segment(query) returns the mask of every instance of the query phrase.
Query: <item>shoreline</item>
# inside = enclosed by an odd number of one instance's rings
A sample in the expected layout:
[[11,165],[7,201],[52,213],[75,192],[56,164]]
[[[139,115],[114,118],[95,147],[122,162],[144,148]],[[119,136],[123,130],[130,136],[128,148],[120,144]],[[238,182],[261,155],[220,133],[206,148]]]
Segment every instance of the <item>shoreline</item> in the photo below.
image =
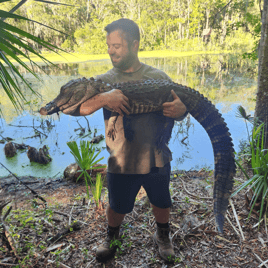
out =
[[[109,60],[110,58],[108,54],[98,54],[92,55],[88,54],[70,53],[59,53],[45,52],[41,54],[41,55],[54,64],[67,63],[78,63],[90,61],[94,61]],[[153,51],[139,51],[139,59],[146,58],[150,58],[154,57],[158,58],[175,57],[184,57],[196,55],[201,55],[206,54],[210,55],[215,54],[222,54],[235,53],[235,52],[226,50],[220,51],[193,51],[183,52],[168,50],[157,50]],[[45,65],[47,64],[38,57],[34,55],[30,54],[30,59],[39,65]],[[30,63],[30,61],[23,58],[19,56],[19,57],[25,64]],[[20,65],[13,60],[10,61],[16,66]]]

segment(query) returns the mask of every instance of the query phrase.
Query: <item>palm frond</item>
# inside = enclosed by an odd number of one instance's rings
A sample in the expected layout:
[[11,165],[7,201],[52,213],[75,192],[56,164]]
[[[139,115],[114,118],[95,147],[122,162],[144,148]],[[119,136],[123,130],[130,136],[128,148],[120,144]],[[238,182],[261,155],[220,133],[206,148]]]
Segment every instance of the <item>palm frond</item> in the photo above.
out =
[[59,5],[70,6],[74,7],[76,5],[73,5],[62,3],[48,1],[42,0],[33,0],[36,2],[46,3],[51,4]]
[[248,121],[251,122],[252,122],[253,118],[250,114],[248,115],[243,107],[241,105],[237,107],[236,116],[236,117],[243,118],[243,119]]
[[10,1],[11,0],[0,0],[0,3],[2,3]]
[[[18,9],[25,3],[27,2],[27,0],[23,0],[21,1],[9,11],[10,14],[13,13]],[[1,20],[3,20],[7,19],[5,18],[3,19]]]
[[[37,23],[45,27],[64,34],[64,33],[44,24],[13,13],[27,1],[22,0],[8,12],[0,9],[0,84],[11,101],[17,111],[22,107],[21,100],[26,100],[20,88],[18,79],[23,82],[26,87],[31,90],[34,94],[39,95],[22,76],[13,62],[13,60],[38,79],[41,80],[34,70],[34,67],[36,67],[45,73],[47,72],[38,65],[38,64],[31,60],[29,53],[31,53],[39,58],[46,64],[56,66],[40,54],[36,50],[32,48],[30,42],[41,46],[49,51],[59,54],[59,51],[65,51],[50,43],[45,41],[40,38],[33,35],[10,24],[5,22],[5,19],[18,19]],[[55,4],[61,4],[56,2],[44,1],[39,1],[40,2]],[[0,3],[6,2],[11,0],[0,0]],[[26,60],[30,62],[30,66],[23,61]]]

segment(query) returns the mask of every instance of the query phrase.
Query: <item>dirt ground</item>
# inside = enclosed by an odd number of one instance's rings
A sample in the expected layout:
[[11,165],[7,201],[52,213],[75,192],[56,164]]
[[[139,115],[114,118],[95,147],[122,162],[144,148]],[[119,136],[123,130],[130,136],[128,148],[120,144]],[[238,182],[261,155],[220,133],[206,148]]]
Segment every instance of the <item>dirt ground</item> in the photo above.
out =
[[[97,208],[93,199],[87,200],[86,195],[86,188],[84,184],[77,184],[70,182],[62,187],[54,190],[38,190],[38,194],[42,196],[47,202],[47,208],[39,198],[33,198],[31,194],[21,195],[17,193],[16,198],[11,194],[6,195],[0,200],[0,204],[8,200],[13,200],[3,210],[2,217],[11,204],[13,209],[4,221],[9,228],[9,233],[14,239],[9,241],[7,233],[3,232],[4,228],[0,225],[0,267],[62,267],[66,268],[115,267],[152,267],[156,268],[173,267],[201,267],[242,267],[247,268],[268,267],[268,263],[258,266],[268,259],[267,243],[268,239],[263,219],[258,230],[258,219],[257,212],[253,213],[251,218],[247,221],[249,210],[245,201],[244,192],[232,198],[234,209],[230,206],[227,212],[223,234],[216,232],[213,211],[212,193],[213,189],[213,172],[204,170],[186,172],[181,171],[173,172],[170,187],[172,202],[170,222],[172,239],[177,261],[173,264],[166,264],[160,257],[152,239],[156,226],[153,215],[143,188],[139,192],[132,213],[127,214],[121,226],[122,243],[114,258],[104,263],[99,263],[95,257],[95,251],[105,238],[107,224],[105,212],[105,206],[107,202],[107,189],[102,189],[102,200],[104,200],[104,207]],[[236,176],[235,188],[242,182],[243,178]],[[235,212],[239,221],[239,226],[235,218]]]

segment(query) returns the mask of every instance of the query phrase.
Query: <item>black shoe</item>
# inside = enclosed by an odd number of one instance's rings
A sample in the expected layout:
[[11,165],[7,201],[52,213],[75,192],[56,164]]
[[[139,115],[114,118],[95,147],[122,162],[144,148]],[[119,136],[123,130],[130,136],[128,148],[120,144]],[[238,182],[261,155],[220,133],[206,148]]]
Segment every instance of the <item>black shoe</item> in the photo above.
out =
[[169,236],[170,228],[161,228],[157,227],[157,231],[155,233],[153,237],[154,241],[158,246],[159,250],[159,255],[160,253],[161,258],[170,263],[174,263],[175,257],[174,249],[172,243],[172,242]]
[[96,259],[101,262],[104,262],[108,260],[113,257],[118,247],[119,246],[112,242],[119,239],[119,229],[112,232],[108,227],[107,234],[107,236],[103,244],[99,246],[99,247],[96,252]]

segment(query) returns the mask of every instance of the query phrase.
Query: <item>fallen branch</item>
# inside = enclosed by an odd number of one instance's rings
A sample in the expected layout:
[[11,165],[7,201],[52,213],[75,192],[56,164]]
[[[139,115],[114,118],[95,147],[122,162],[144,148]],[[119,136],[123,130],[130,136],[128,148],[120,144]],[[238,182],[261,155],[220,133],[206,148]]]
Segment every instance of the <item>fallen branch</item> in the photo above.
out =
[[10,246],[14,253],[17,258],[20,259],[17,253],[17,250],[16,243],[13,237],[10,233],[9,227],[5,222],[6,217],[8,216],[12,208],[12,206],[8,209],[4,216],[2,216],[2,212],[3,208],[10,202],[7,202],[3,205],[1,205],[1,211],[0,218],[0,222],[3,227],[5,236],[6,236],[7,240],[8,241]]
[[262,218],[259,222],[252,227],[253,228],[257,227],[263,220]]
[[5,221],[6,218],[9,214],[12,208],[12,207],[11,205],[5,214],[2,218],[2,219],[0,220]]
[[10,235],[9,227],[5,222],[1,222],[2,226],[3,226],[5,235],[8,241],[10,246],[14,253],[17,258],[20,259],[17,253],[17,250],[16,243],[11,234]]
[[91,131],[90,128],[88,119],[87,119],[85,115],[84,117],[87,122],[88,129],[89,133]]
[[71,268],[71,267],[64,264],[58,261],[47,260],[49,261],[47,262],[52,264],[56,262],[57,266],[57,267],[70,268]]
[[152,235],[153,235],[152,232],[147,229],[147,228],[141,226],[138,228],[140,228],[146,231]]
[[0,215],[2,215],[2,211],[5,206],[11,202],[12,201],[8,201],[0,205]]
[[266,210],[264,214],[264,219],[265,227],[266,235],[268,238],[267,224],[267,211],[268,203],[266,203]]
[[[70,233],[73,231],[77,231],[81,229],[80,225],[77,223],[73,223],[72,225],[68,225],[64,230],[56,235],[50,239],[49,240],[48,242],[50,243],[54,243],[58,241],[64,236]],[[72,228],[72,231],[71,230]]]
[[19,127],[32,128],[39,133],[47,137],[49,137],[47,135],[38,130],[33,126],[22,126],[9,124],[9,126]]
[[62,244],[58,244],[48,247],[47,249],[46,247],[46,252],[49,252],[56,249],[61,247],[65,245],[65,243],[60,243]]
[[241,234],[243,240],[244,242],[245,238],[240,224],[236,211],[233,204],[232,200],[230,199],[229,201],[233,211],[235,218]]
[[228,216],[226,214],[226,218],[229,223],[234,230],[237,234],[239,236],[240,236],[239,232],[237,230],[233,225],[230,220]]
[[0,162],[0,163],[5,169],[9,171],[9,173],[13,175],[16,179],[28,189],[31,191],[35,198],[39,198],[41,200],[45,203],[45,206],[47,206],[47,201],[43,198],[40,196],[39,196],[37,192],[33,190],[29,187],[23,182],[13,173],[6,167]]
[[[268,262],[268,260],[267,260],[263,262],[257,267],[260,267],[264,265],[267,267],[267,265],[266,265]],[[260,257],[259,259],[261,260]],[[256,254],[256,256],[257,256],[257,255]]]
[[[264,265],[264,266],[268,268],[268,264],[267,266],[266,261],[264,262],[258,255],[253,252],[256,257],[261,263],[258,267],[260,267]],[[267,259],[267,261],[268,261],[268,260]]]
[[91,263],[96,259],[94,258],[87,264],[86,268],[88,268]]
[[69,217],[69,225],[71,225],[72,212],[74,207],[76,203],[75,202],[71,209]]

